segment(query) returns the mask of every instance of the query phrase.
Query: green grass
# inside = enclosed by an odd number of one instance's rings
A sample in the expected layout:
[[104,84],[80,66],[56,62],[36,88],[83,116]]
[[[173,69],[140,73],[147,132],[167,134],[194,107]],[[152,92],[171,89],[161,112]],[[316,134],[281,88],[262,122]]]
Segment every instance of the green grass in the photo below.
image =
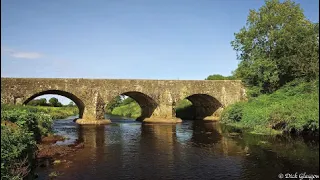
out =
[[221,122],[238,127],[250,129],[251,132],[257,134],[278,134],[283,132],[302,133],[306,133],[319,134],[319,81],[305,82],[301,80],[296,80],[290,83],[289,83],[274,93],[267,95],[260,95],[259,97],[250,99],[246,102],[240,102],[226,108],[223,112],[221,118]]
[[13,110],[11,109],[20,110],[25,110],[31,112],[42,112],[48,114],[54,119],[62,119],[70,116],[77,115],[79,112],[77,107],[58,107],[40,106],[31,106],[25,105],[27,106],[17,105],[9,105],[3,104],[1,108],[3,110]]
[[127,117],[137,118],[138,117],[141,115],[141,109],[137,102],[133,101],[128,104],[122,105],[120,103],[120,106],[116,107],[113,109],[111,114],[116,115]]

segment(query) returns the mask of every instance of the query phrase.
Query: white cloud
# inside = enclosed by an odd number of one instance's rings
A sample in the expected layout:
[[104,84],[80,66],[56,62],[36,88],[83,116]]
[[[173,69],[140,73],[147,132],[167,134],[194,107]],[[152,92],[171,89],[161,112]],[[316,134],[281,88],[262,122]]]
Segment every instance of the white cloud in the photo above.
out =
[[42,57],[44,56],[40,53],[34,52],[27,52],[17,51],[12,49],[6,48],[1,46],[1,54],[5,54],[10,56],[14,58],[29,59],[37,59]]
[[10,54],[11,56],[17,58],[32,59],[37,59],[42,57],[43,56],[39,53],[33,52],[14,52]]

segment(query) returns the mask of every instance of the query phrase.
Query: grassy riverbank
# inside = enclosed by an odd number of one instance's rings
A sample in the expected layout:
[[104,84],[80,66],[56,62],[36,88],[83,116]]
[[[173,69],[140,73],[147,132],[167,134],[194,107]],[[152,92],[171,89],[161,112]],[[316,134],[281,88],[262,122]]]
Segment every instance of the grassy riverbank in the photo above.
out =
[[126,117],[137,118],[141,115],[141,109],[139,105],[136,101],[131,101],[133,102],[125,103],[123,100],[122,103],[119,104],[119,106],[115,107],[111,112],[110,114],[115,115]]
[[32,172],[35,166],[37,153],[37,144],[41,143],[42,139],[53,134],[52,128],[53,120],[66,117],[77,114],[78,109],[73,107],[50,107],[28,106],[4,105],[3,103],[1,106],[1,179],[22,179],[27,176],[31,176],[31,180],[33,175]]
[[23,110],[36,113],[41,112],[48,114],[53,118],[51,119],[61,119],[66,118],[70,116],[77,115],[78,113],[78,109],[75,105],[75,107],[59,107],[41,106],[33,106],[11,105],[7,105],[3,104],[1,108],[3,110],[14,110],[12,109],[23,111]]
[[240,102],[226,108],[223,112],[221,118],[221,122],[237,127],[244,128],[248,128],[252,133],[259,134],[277,134],[285,132],[299,134],[310,134],[319,135],[319,81],[306,82],[302,80],[296,80],[287,84],[278,90],[271,94],[267,94],[261,95],[255,98],[251,98],[246,102]]

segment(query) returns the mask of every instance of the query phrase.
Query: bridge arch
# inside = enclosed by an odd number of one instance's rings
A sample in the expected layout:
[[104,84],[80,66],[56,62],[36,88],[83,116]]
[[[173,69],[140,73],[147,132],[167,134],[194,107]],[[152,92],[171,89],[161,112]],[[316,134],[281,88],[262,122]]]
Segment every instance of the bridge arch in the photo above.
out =
[[176,110],[176,117],[178,117],[182,119],[197,120],[202,120],[206,119],[210,120],[214,119],[218,119],[218,118],[220,114],[220,109],[224,107],[223,106],[221,102],[219,100],[212,96],[207,94],[193,94],[183,98],[188,100],[193,104],[184,109],[179,110],[181,111]]
[[43,91],[35,93],[24,101],[23,104],[24,106],[32,100],[39,96],[49,94],[60,95],[68,98],[72,100],[77,106],[79,110],[79,118],[82,118],[84,112],[85,106],[82,100],[75,95],[69,92],[68,92],[61,90],[47,90]]
[[151,116],[156,108],[157,108],[158,104],[153,98],[148,95],[147,95],[144,93],[136,91],[128,91],[117,95],[124,95],[129,97],[136,101],[139,105],[141,109],[141,114],[137,119],[138,121],[142,121],[146,118],[152,117]]

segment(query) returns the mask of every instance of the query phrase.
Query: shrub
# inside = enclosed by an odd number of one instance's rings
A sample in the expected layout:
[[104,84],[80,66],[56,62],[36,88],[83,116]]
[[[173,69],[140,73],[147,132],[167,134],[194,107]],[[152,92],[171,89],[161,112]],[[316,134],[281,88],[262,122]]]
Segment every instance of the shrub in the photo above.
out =
[[35,142],[33,138],[33,133],[26,130],[18,126],[12,125],[4,125],[2,122],[1,127],[1,179],[22,179],[28,174],[30,170],[33,157],[33,153],[35,149]]
[[221,119],[222,122],[237,122],[241,121],[243,114],[243,108],[244,104],[242,102],[238,102],[240,103],[237,103],[229,107],[228,107],[222,112]]
[[36,113],[29,112],[25,110],[21,110],[17,109],[18,110],[1,110],[1,121],[9,121],[16,124],[21,127],[24,128],[33,133],[34,138],[38,141],[43,136],[45,136],[52,131],[51,127],[53,122],[51,116],[42,112]]
[[34,159],[35,147],[35,143],[40,140],[42,136],[46,136],[52,132],[52,127],[53,119],[49,114],[57,113],[56,116],[66,116],[70,114],[75,112],[75,108],[58,109],[54,109],[51,107],[36,107],[24,106],[6,105],[2,105],[1,108],[1,179],[23,179],[30,171]]

